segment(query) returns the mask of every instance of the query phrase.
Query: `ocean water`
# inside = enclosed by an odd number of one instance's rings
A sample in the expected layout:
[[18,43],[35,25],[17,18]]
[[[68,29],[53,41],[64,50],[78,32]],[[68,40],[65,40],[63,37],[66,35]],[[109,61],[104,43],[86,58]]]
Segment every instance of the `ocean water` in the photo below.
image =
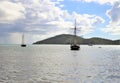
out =
[[30,45],[24,48],[19,46],[20,45],[0,45],[0,83],[120,83],[120,46],[118,45],[95,45],[91,46],[83,45],[79,46],[81,47],[79,51],[71,51],[69,47],[71,46],[67,45]]

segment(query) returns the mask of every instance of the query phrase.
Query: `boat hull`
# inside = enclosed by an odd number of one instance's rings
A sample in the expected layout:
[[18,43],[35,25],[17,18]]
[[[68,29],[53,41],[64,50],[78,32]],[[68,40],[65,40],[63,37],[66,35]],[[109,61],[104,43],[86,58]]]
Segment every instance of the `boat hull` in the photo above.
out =
[[22,44],[21,47],[26,47],[26,44]]
[[76,45],[72,45],[74,46],[71,46],[71,50],[79,50],[80,48],[80,47]]

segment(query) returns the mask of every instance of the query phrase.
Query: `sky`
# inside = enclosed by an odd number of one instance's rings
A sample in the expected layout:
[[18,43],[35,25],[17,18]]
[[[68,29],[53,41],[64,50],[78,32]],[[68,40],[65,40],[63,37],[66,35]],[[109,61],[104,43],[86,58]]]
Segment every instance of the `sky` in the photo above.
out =
[[25,36],[25,43],[30,44],[37,41],[41,40],[61,34],[73,34],[74,23],[76,18],[76,24],[78,31],[77,30],[77,35],[85,38],[98,37],[105,38],[113,40],[117,40],[120,39],[120,0],[0,0],[0,44],[21,44],[22,34],[26,35]]

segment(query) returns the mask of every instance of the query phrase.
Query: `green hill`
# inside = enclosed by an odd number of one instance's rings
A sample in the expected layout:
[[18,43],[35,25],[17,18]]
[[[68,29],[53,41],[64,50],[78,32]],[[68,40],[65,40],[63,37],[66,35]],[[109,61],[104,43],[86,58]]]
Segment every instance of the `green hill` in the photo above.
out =
[[[74,36],[69,34],[61,34],[63,35],[58,35],[44,40],[40,41],[38,41],[32,44],[71,44],[72,41]],[[119,40],[114,41],[112,40],[100,38],[95,37],[97,38],[95,38],[85,39],[81,37],[77,36],[76,41],[77,39],[78,44],[102,44],[115,45],[119,44]]]

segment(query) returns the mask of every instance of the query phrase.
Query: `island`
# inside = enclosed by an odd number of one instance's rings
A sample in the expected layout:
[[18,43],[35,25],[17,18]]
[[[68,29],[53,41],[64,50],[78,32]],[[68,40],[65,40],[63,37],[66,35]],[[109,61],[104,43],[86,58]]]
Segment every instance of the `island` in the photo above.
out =
[[[113,40],[102,38],[97,37],[93,37],[88,39],[78,36],[75,38],[77,39],[77,43],[83,45],[92,45],[90,44],[95,45],[119,45],[120,44],[120,40]],[[71,44],[72,40],[74,36],[75,35],[67,34],[62,34],[60,35],[59,35],[49,38],[39,41],[32,43],[35,44]]]

